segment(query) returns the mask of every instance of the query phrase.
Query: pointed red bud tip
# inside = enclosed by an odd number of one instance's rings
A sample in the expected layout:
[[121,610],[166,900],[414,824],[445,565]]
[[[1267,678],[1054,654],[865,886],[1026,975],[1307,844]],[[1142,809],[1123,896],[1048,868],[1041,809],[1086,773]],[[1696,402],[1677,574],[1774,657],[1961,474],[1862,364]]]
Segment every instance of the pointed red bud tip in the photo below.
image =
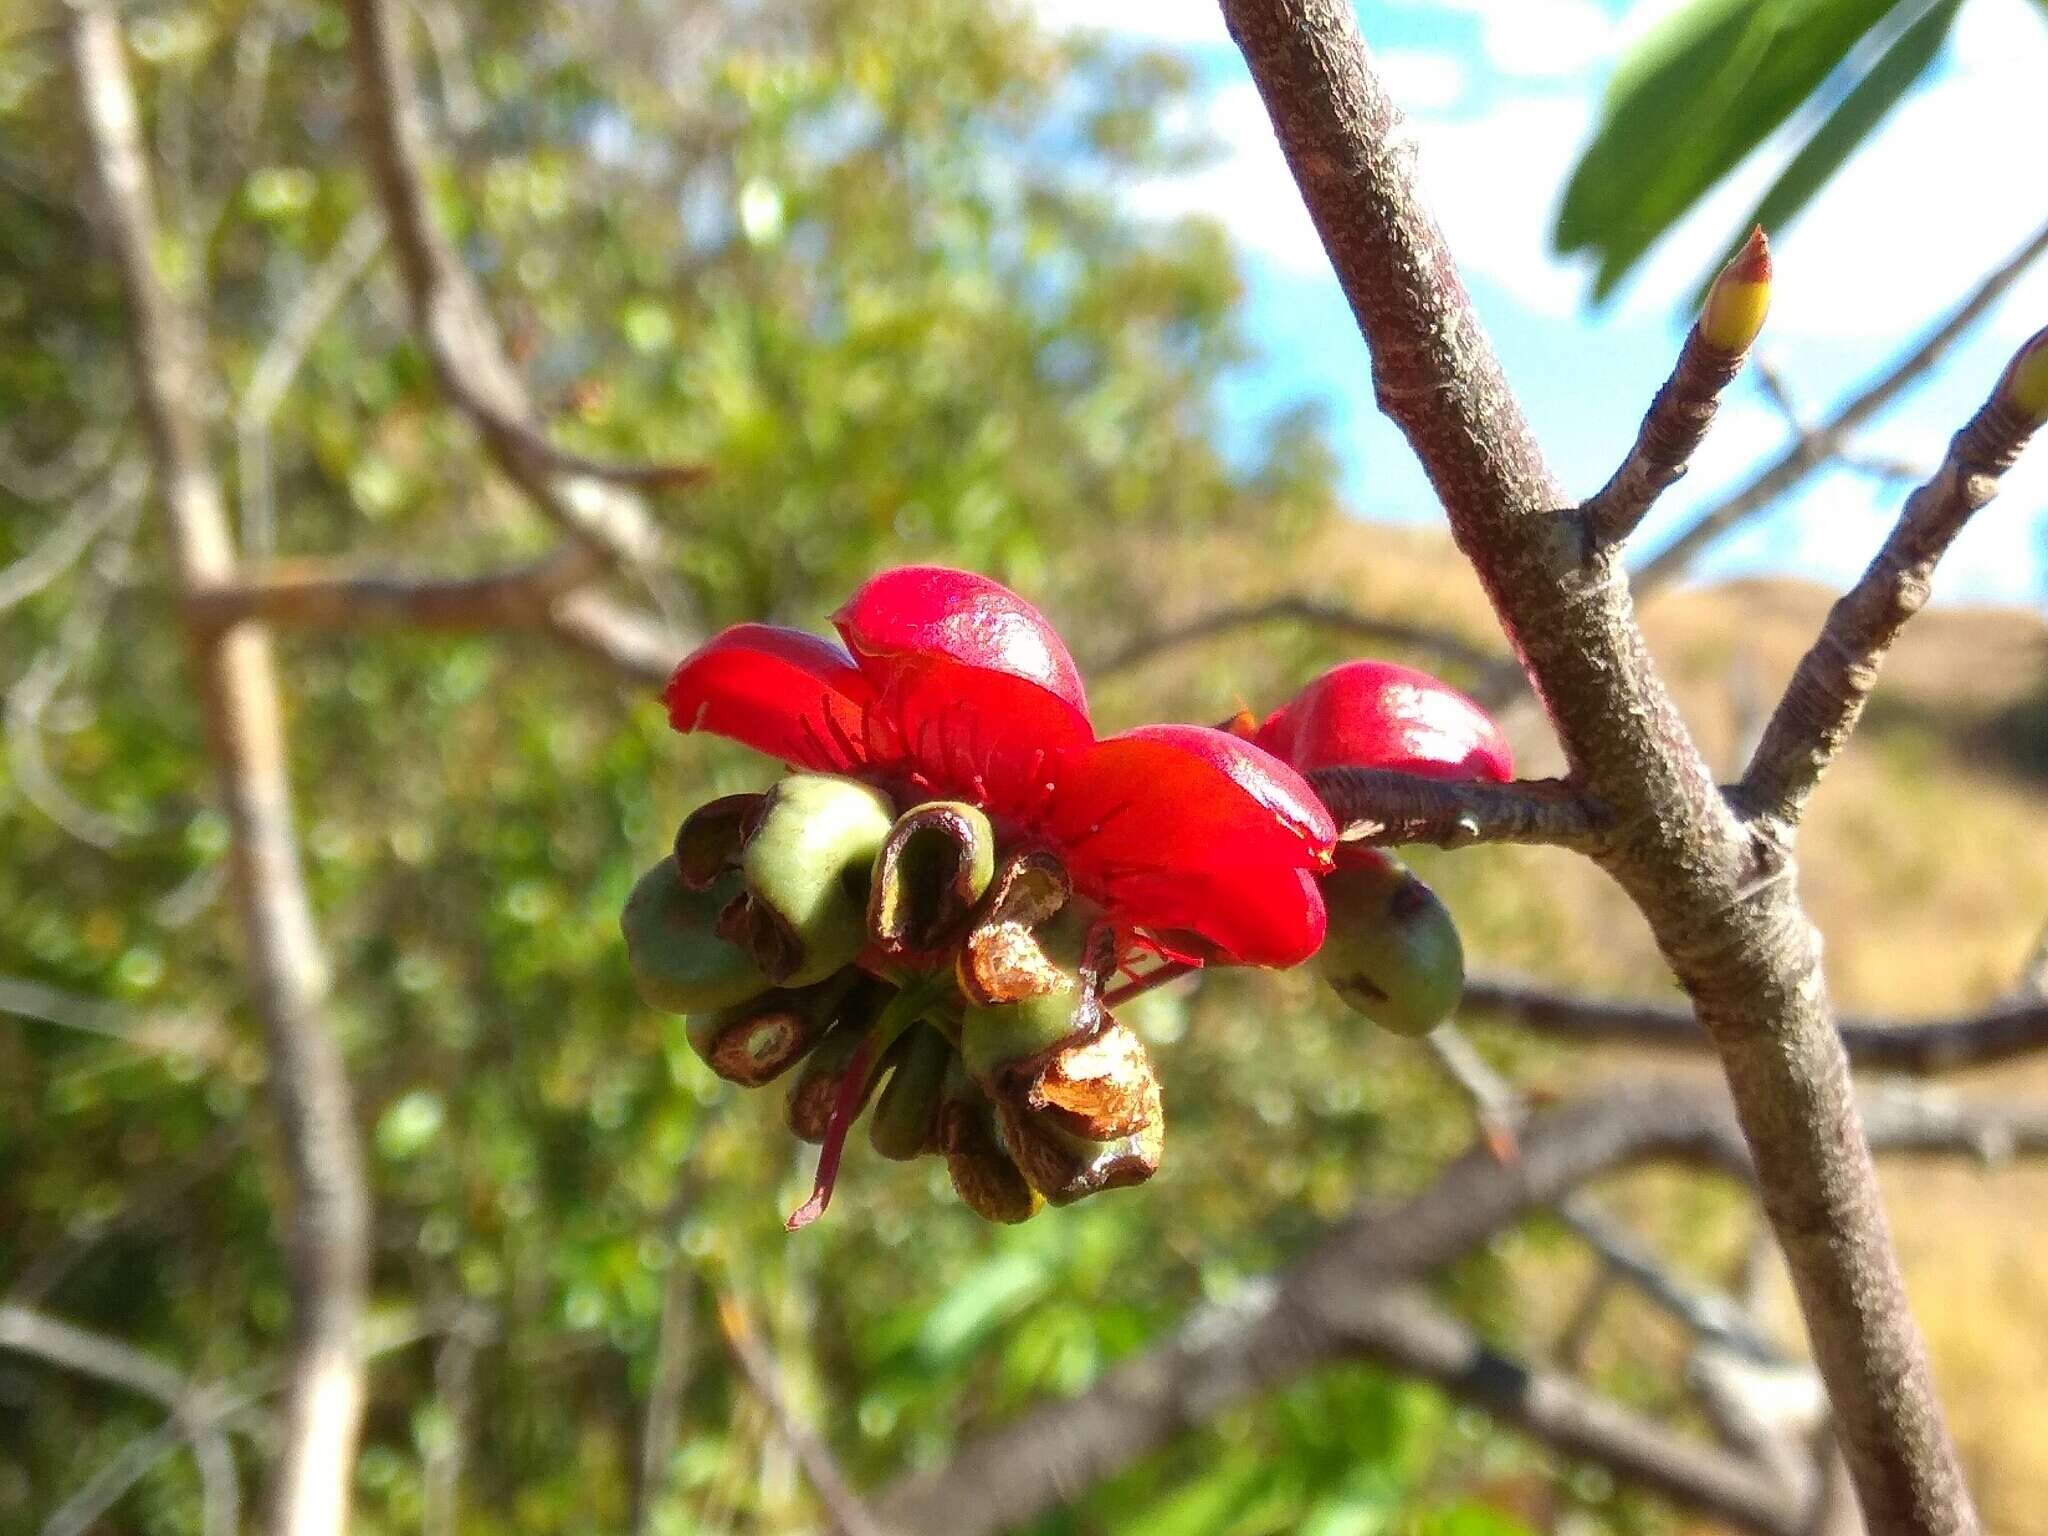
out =
[[2013,358],[2001,380],[1999,394],[2027,420],[2038,425],[2048,421],[2048,328],[2044,328],[2029,339]]
[[1759,226],[1710,286],[1698,323],[1699,334],[1708,344],[1725,353],[1746,352],[1761,332],[1771,299],[1772,263],[1765,232]]

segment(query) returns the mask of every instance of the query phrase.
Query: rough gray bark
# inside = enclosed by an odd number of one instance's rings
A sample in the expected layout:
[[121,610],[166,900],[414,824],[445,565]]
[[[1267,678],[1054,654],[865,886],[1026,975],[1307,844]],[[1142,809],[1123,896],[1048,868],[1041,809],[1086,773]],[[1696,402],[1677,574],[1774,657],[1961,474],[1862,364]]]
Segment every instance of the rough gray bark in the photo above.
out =
[[1855,1113],[1847,1060],[1833,1026],[1815,933],[1797,901],[1789,849],[1729,807],[1656,674],[1613,551],[1593,541],[1550,472],[1508,388],[1434,221],[1417,199],[1393,104],[1374,76],[1350,6],[1340,0],[1224,0],[1223,8],[1371,351],[1379,404],[1408,437],[1558,732],[1574,781],[1614,813],[1599,859],[1640,907],[1718,1052],[1760,1175],[1763,1202],[1788,1260],[1865,1514],[1874,1530],[1958,1535],[1978,1528],[1935,1397]]
[[[268,1054],[267,1074],[290,1201],[285,1230],[294,1309],[284,1428],[267,1519],[274,1536],[339,1536],[347,1525],[352,1470],[363,1399],[359,1328],[368,1270],[368,1204],[350,1088],[339,1050],[321,1015],[327,976],[305,892],[294,835],[279,698],[268,636],[253,622],[214,627],[189,605],[185,613],[209,748],[231,836],[230,865],[254,1012],[262,1022]],[[82,3],[69,14],[68,40],[93,192],[127,306],[135,388],[153,450],[181,598],[233,578],[236,555],[196,406],[203,395],[194,331],[156,266],[153,197],[117,21],[104,7]]]

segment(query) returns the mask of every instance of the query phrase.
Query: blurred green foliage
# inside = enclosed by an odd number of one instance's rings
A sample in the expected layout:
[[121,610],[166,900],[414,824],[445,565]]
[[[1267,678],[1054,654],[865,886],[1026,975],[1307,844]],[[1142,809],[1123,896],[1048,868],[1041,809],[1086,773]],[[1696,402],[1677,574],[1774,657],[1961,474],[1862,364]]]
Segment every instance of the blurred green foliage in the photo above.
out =
[[[1408,1048],[1346,1023],[1299,977],[1223,976],[1132,1010],[1161,1057],[1175,1124],[1166,1172],[1149,1188],[994,1232],[955,1204],[939,1167],[857,1159],[827,1222],[794,1240],[779,1225],[807,1182],[767,1094],[740,1100],[631,994],[616,925],[624,893],[691,803],[761,781],[765,766],[717,743],[673,737],[654,703],[529,637],[442,639],[381,635],[284,644],[300,825],[376,1193],[375,1363],[358,1488],[365,1536],[416,1530],[451,1445],[464,1444],[459,1531],[692,1531],[800,1529],[809,1495],[717,1347],[711,1291],[736,1286],[763,1317],[799,1398],[864,1482],[939,1460],[967,1427],[1085,1383],[1201,1305],[1225,1306],[1365,1192],[1413,1186],[1468,1134],[1461,1114]],[[1141,628],[1183,541],[1212,529],[1253,531],[1276,562],[1331,515],[1331,458],[1309,416],[1284,417],[1243,457],[1219,451],[1214,385],[1244,353],[1232,256],[1214,223],[1136,224],[1113,190],[1201,153],[1167,129],[1189,81],[1169,58],[1053,41],[995,0],[720,0],[532,6],[427,2],[427,77],[447,166],[439,203],[564,443],[617,455],[702,456],[717,480],[662,508],[682,552],[660,595],[690,624],[760,616],[812,624],[878,564],[933,555],[1000,574],[1043,598],[1084,643]],[[235,1442],[252,1488],[261,1467],[260,1404],[287,1325],[264,1070],[219,886],[225,838],[184,673],[156,519],[116,512],[77,566],[0,615],[9,754],[0,771],[0,975],[74,999],[0,1020],[0,1287],[256,1397]],[[205,312],[220,462],[242,507],[230,422],[273,327],[363,204],[340,10],[213,1],[136,9],[127,23],[161,184],[164,258]],[[1351,1366],[1236,1412],[1041,1525],[1046,1533],[1513,1532],[1519,1506],[1563,1498],[1630,1530],[1650,1517],[1418,1388]],[[60,45],[47,16],[0,23],[0,418],[10,470],[0,498],[0,569],[10,568],[119,478],[137,453],[114,281],[90,245]],[[277,547],[455,571],[540,548],[548,539],[438,397],[390,273],[376,268],[318,334],[268,433]],[[0,1360],[0,1532],[25,1532],[155,1418],[147,1404],[15,1357]],[[198,1529],[191,1460],[175,1452],[150,1467],[106,1528],[175,1534]],[[663,1335],[681,1366],[676,1435],[641,1477],[641,1428]],[[1458,1305],[1492,1332],[1514,1331],[1500,1259],[1479,1257],[1452,1278]],[[1109,712],[1220,716],[1232,699],[1112,700]],[[49,499],[23,470],[86,460],[81,488]],[[479,1340],[468,1394],[449,1394],[454,1335]]]

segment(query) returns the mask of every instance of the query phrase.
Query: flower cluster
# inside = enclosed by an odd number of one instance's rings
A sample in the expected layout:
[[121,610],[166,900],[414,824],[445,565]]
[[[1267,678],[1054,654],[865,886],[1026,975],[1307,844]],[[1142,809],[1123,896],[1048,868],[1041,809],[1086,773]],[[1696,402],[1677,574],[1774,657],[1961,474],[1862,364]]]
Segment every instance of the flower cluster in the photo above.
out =
[[1505,778],[1510,764],[1496,729],[1478,708],[1424,674],[1364,661],[1327,674],[1262,723],[1247,716],[1218,728],[1164,723],[1097,738],[1074,661],[1045,618],[1006,588],[969,572],[910,566],[873,577],[833,618],[843,646],[800,631],[748,623],[725,631],[681,663],[666,691],[672,724],[733,738],[791,767],[769,791],[712,800],[682,822],[672,853],[638,882],[623,917],[631,966],[649,1004],[688,1016],[691,1044],[720,1076],[753,1087],[797,1068],[786,1106],[791,1131],[822,1146],[816,1191],[789,1224],[814,1220],[829,1199],[848,1132],[871,1102],[870,1143],[890,1158],[942,1153],[961,1199],[998,1222],[1148,1178],[1158,1167],[1165,1131],[1159,1086],[1141,1042],[1111,1011],[1123,997],[1201,964],[1291,966],[1317,955],[1341,997],[1392,1028],[1426,1030],[1448,1013],[1463,978],[1455,931],[1429,891],[1378,850],[1346,843],[1303,774],[1342,763]]

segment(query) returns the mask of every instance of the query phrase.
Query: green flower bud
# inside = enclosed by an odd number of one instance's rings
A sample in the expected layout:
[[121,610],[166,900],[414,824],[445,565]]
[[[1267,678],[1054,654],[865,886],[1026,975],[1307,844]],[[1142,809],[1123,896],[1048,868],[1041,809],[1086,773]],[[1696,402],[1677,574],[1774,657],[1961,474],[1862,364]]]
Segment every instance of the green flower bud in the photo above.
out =
[[957,945],[995,874],[996,838],[988,818],[980,809],[962,802],[931,802],[915,807],[896,820],[876,859],[868,909],[869,936],[887,955],[909,962],[928,962]]
[[869,1138],[874,1149],[883,1156],[899,1161],[912,1159],[936,1148],[938,1111],[948,1069],[955,1057],[951,1045],[942,1033],[926,1024],[913,1025],[889,1052],[893,1069],[878,1098],[870,1122]]
[[760,792],[723,796],[698,807],[678,827],[674,847],[677,870],[685,886],[696,891],[707,888],[724,872],[737,868],[747,830],[767,799]]
[[1042,1064],[1068,1042],[1091,1034],[1102,1020],[1098,1004],[1092,1004],[1078,981],[1066,989],[1047,992],[1018,1002],[964,1008],[959,1052],[968,1071],[992,1096],[1002,1097],[1016,1086],[1035,1077]]
[[728,874],[701,892],[687,889],[679,879],[673,857],[668,857],[640,877],[620,916],[630,964],[641,997],[652,1007],[674,1013],[709,1012],[734,1006],[766,991],[771,983],[751,954],[720,936],[715,927],[723,910],[738,899],[742,890],[737,874]]
[[956,1059],[950,1064],[939,1112],[938,1132],[952,1184],[963,1204],[987,1221],[1013,1225],[1028,1219],[1045,1204],[1003,1148],[995,1130],[991,1107]]
[[692,1015],[686,1024],[692,1048],[719,1077],[746,1087],[760,1086],[780,1075],[817,1044],[836,1017],[840,1002],[857,978],[853,972],[844,972],[818,985],[797,991],[776,989],[740,1005],[714,1013]]
[[802,773],[785,778],[770,791],[740,858],[750,899],[736,916],[731,934],[751,948],[766,973],[779,983],[798,987],[819,981],[851,963],[864,945],[867,889],[876,856],[895,819],[889,800],[879,792],[854,780]]
[[1161,1116],[1131,1136],[1101,1142],[1074,1134],[1055,1123],[1049,1115],[1009,1102],[998,1102],[996,1112],[1003,1145],[1026,1180],[1054,1206],[1063,1206],[1101,1191],[1143,1183],[1157,1171],[1163,1151],[1164,1122]]
[[1453,1015],[1462,994],[1464,967],[1461,941],[1449,913],[1432,890],[1397,861],[1384,855],[1338,869],[1322,881],[1329,918],[1328,934],[1315,962],[1345,1004],[1386,1029],[1411,1037],[1423,1036]]

